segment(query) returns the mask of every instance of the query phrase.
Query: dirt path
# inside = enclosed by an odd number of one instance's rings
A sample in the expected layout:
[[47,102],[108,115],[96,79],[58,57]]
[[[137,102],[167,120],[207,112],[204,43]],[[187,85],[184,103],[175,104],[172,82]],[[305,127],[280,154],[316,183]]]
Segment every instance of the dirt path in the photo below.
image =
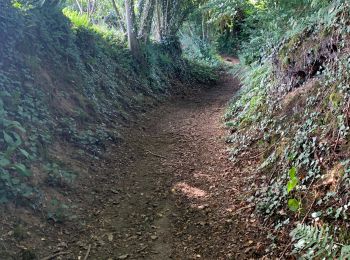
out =
[[81,256],[90,247],[89,258],[94,259],[238,259],[257,258],[263,254],[262,232],[258,229],[259,225],[250,205],[246,202],[250,194],[253,181],[249,175],[249,162],[244,166],[245,170],[235,169],[228,160],[228,153],[224,138],[227,134],[223,126],[222,118],[229,100],[240,86],[237,81],[224,75],[219,85],[186,98],[173,100],[159,107],[138,122],[139,128],[126,129],[123,135],[125,139],[124,144],[110,147],[108,153],[112,159],[101,162],[95,167],[100,170],[94,174],[94,180],[98,185],[90,195],[91,207],[88,224],[84,232],[87,241],[81,241]]
[[48,219],[25,208],[9,205],[1,212],[0,259],[7,259],[38,259],[101,260],[136,259],[159,260],[176,259],[180,260],[193,259],[255,259],[262,258],[268,243],[265,231],[254,213],[254,206],[248,202],[254,191],[255,175],[251,174],[256,162],[247,160],[238,167],[228,160],[228,147],[225,141],[226,132],[222,119],[229,100],[239,88],[239,82],[228,75],[223,75],[218,85],[182,98],[175,98],[147,113],[132,126],[122,131],[120,141],[110,145],[102,157],[92,156],[77,152],[76,148],[62,142],[53,145],[53,153],[71,169],[80,174],[78,180],[67,187],[62,187],[60,192],[68,199],[73,208],[57,208],[55,212],[63,221]]
[[50,259],[99,260],[136,259],[159,260],[176,259],[180,260],[193,259],[262,259],[269,242],[266,238],[266,231],[254,212],[254,205],[247,202],[256,190],[254,170],[257,161],[247,159],[236,167],[228,159],[228,145],[224,142],[228,132],[224,128],[223,116],[229,100],[239,88],[239,82],[230,76],[222,75],[219,84],[184,97],[178,97],[168,101],[147,113],[132,126],[122,130],[120,142],[111,143],[101,157],[79,151],[74,145],[58,140],[51,148],[56,160],[65,163],[67,167],[78,174],[77,181],[67,186],[62,186],[59,191],[44,199],[66,199],[69,206],[64,207],[59,204],[46,211],[55,213],[55,219],[39,214],[33,214],[32,210],[12,204],[7,205],[0,214],[0,259]]

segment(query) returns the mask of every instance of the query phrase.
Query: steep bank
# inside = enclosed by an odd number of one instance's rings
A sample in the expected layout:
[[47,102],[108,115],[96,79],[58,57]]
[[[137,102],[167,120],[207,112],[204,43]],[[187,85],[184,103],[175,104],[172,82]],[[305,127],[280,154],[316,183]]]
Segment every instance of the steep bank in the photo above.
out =
[[[232,103],[226,117],[231,133],[227,141],[232,145],[231,158],[236,166],[245,165],[247,158],[255,162],[255,184],[252,189],[250,198],[269,231],[270,246],[267,252],[278,253],[281,258],[289,256],[303,257],[307,259],[322,258],[334,258],[347,259],[349,255],[348,211],[349,203],[349,89],[349,48],[348,44],[349,4],[345,1],[325,2],[321,8],[315,4],[299,13],[293,13],[298,19],[292,16],[286,25],[291,24],[291,28],[279,35],[279,42],[266,53],[259,53],[261,58],[241,72],[245,86]],[[266,46],[272,42],[268,40]]]

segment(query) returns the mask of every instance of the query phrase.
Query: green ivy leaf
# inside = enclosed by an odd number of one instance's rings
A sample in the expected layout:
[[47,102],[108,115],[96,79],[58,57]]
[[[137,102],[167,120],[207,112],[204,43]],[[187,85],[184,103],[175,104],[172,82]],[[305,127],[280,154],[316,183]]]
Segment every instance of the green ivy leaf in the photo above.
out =
[[6,182],[6,183],[10,182],[11,178],[8,172],[6,171],[0,171],[0,179]]
[[12,178],[11,182],[12,180],[12,184],[17,185],[21,182],[20,181],[18,178]]
[[2,124],[8,129],[13,129],[13,128],[18,130],[24,133],[26,132],[26,131],[19,122],[5,119],[6,118],[1,118],[1,124]]
[[8,202],[8,200],[6,196],[4,195],[0,195],[0,204],[4,204]]
[[298,179],[296,178],[292,178],[294,179],[289,180],[287,184],[287,192],[289,193],[296,187],[298,183]]
[[343,246],[341,250],[341,254],[340,259],[342,260],[349,259],[350,257],[350,246],[348,245],[344,245],[346,246]]
[[292,167],[289,171],[290,180],[288,181],[287,186],[287,192],[289,193],[296,187],[299,182],[298,178],[296,177],[296,173],[297,171],[295,167]]
[[26,157],[26,159],[29,159],[30,157],[29,153],[25,150],[23,149],[19,149],[19,151],[20,151],[22,155]]
[[295,178],[296,177],[296,173],[297,171],[296,167],[292,167],[289,171],[289,175],[291,179]]
[[289,199],[288,202],[288,207],[291,211],[295,212],[299,210],[297,209],[299,209],[301,204],[300,201],[299,201],[296,199]]
[[24,183],[21,183],[20,187],[21,193],[22,196],[26,197],[30,197],[33,193],[33,189]]
[[3,130],[4,139],[8,145],[5,155],[8,159],[16,150],[22,143],[21,137],[15,132],[11,132],[11,135],[8,133],[4,131]]
[[5,167],[9,165],[10,163],[10,162],[7,158],[1,157],[0,158],[0,167]]
[[30,172],[26,167],[26,166],[20,163],[18,163],[14,165],[13,169],[14,169],[19,173],[24,176],[28,177],[32,175],[31,174]]
[[17,147],[21,145],[22,144],[22,140],[20,136],[15,132],[12,132],[13,137],[14,136],[16,140],[14,145]]
[[15,143],[15,141],[13,139],[7,132],[3,131],[4,139],[7,144],[11,145]]

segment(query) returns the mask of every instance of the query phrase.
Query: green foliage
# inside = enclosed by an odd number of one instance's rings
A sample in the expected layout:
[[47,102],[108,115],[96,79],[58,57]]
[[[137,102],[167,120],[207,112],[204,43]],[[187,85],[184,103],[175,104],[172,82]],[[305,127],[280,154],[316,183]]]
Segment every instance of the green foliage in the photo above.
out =
[[278,51],[281,42],[290,39],[303,32],[312,29],[316,26],[325,24],[331,25],[337,15],[341,1],[334,1],[330,4],[326,1],[294,0],[296,1],[256,1],[255,5],[249,1],[214,0],[230,6],[230,10],[245,10],[244,22],[241,26],[241,32],[236,39],[240,43],[237,45],[245,47],[240,49],[239,53],[242,62],[249,64],[256,61],[263,60]]
[[[340,227],[347,225],[349,203],[348,199],[349,179],[348,173],[349,124],[347,116],[349,109],[349,84],[350,80],[348,52],[344,38],[349,36],[348,22],[350,11],[348,3],[341,1],[267,1],[257,9],[255,15],[245,17],[246,30],[248,30],[249,40],[243,41],[244,47],[240,53],[244,69],[238,70],[239,75],[243,75],[243,87],[241,92],[234,98],[226,116],[233,134],[227,140],[232,143],[231,157],[234,162],[241,160],[240,155],[250,154],[252,150],[260,149],[262,162],[257,172],[261,176],[262,185],[256,190],[253,198],[260,213],[273,222],[276,230],[287,229],[289,222],[295,223],[301,221],[306,224],[297,227],[293,233],[294,253],[308,259],[347,259],[346,253],[349,249],[347,235],[340,231]],[[304,71],[307,77],[296,84],[290,83],[295,79],[297,71]],[[321,63],[314,72],[307,71],[317,62]],[[323,228],[312,226],[320,223],[330,223]],[[304,210],[315,210],[310,215]],[[270,69],[266,70],[267,64],[271,64]]]
[[296,212],[298,211],[301,205],[301,202],[296,199],[289,199],[288,202],[288,207],[291,211]]
[[[228,16],[236,16],[239,11],[243,9],[248,11],[246,12],[250,12],[247,10],[254,8],[254,4],[250,1],[242,0],[244,1],[238,0],[210,0],[201,8],[206,9],[212,12],[212,16],[211,20],[214,21],[220,21],[224,18]],[[260,5],[256,4],[257,8]]]
[[287,192],[289,193],[296,187],[299,182],[299,181],[296,175],[297,171],[295,167],[292,167],[289,171],[289,175],[290,179],[287,184]]
[[52,199],[50,204],[47,216],[48,219],[58,223],[61,223],[67,220],[70,220],[75,218],[77,217],[73,214],[72,213],[72,208],[68,205],[64,203],[57,199]]
[[24,149],[21,135],[25,134],[25,130],[19,122],[7,119],[7,112],[4,107],[4,103],[0,97],[0,129],[4,129],[0,133],[0,203],[8,202],[7,201],[16,197],[23,198],[29,198],[34,192],[33,188],[27,184],[28,179],[31,175],[30,170],[21,162],[28,160],[30,157],[28,152]]
[[183,33],[180,38],[184,57],[192,61],[204,66],[208,66],[213,68],[217,68],[221,66],[221,62],[218,54],[212,45],[205,41],[204,41],[197,36]]
[[91,25],[90,24],[89,18],[87,14],[79,14],[77,11],[71,10],[68,8],[64,8],[62,11],[65,16],[68,17],[74,26],[74,27],[78,28],[82,27],[87,28]]
[[[288,194],[296,188],[299,182],[299,180],[296,175],[297,173],[297,169],[294,167],[292,167],[289,171],[289,180],[287,184],[287,192]],[[288,200],[288,208],[292,211],[294,212],[298,211],[301,205],[301,202],[298,200],[294,198]]]
[[303,224],[298,224],[296,228],[291,232],[292,241],[294,242],[294,248],[293,252],[301,256],[301,259],[348,259],[350,255],[350,245],[344,245],[336,241],[336,235],[334,231],[333,232],[329,226],[324,226],[320,227],[316,226],[311,226]]
[[208,65],[199,64],[195,62],[190,61],[189,63],[189,67],[188,67],[190,75],[187,77],[194,79],[199,83],[201,83],[211,85],[216,83],[218,79],[218,76],[216,72],[215,68],[212,67]]
[[224,66],[224,65],[219,55],[214,47],[208,41],[201,38],[196,34],[194,34],[188,27],[184,27],[180,35],[180,39],[182,52],[182,57],[189,61],[190,68],[188,68],[190,76],[196,79],[201,83],[211,84],[217,81],[217,71]]
[[47,180],[47,182],[49,186],[60,187],[70,186],[74,181],[76,178],[76,174],[73,173],[65,170],[57,164],[53,163],[54,164],[47,164],[45,167],[46,170],[48,175]]
[[23,8],[23,4],[21,2],[17,1],[12,1],[12,5],[14,8],[21,9]]
[[262,65],[254,64],[248,67],[244,67],[238,70],[239,71],[239,75],[244,85],[239,94],[235,102],[232,102],[225,116],[226,120],[234,119],[235,125],[243,127],[249,124],[258,120],[263,113],[265,108],[267,92],[268,85],[271,84],[269,80],[271,73],[271,65],[267,63]]
[[256,15],[256,10],[261,8],[260,3],[253,3],[252,1],[240,0],[209,0],[201,7],[202,13],[209,15],[208,24],[212,27],[215,32],[213,38],[213,43],[219,52],[230,55],[236,55],[241,46],[242,42],[246,40],[249,36],[249,28],[246,21],[247,17],[252,17]]

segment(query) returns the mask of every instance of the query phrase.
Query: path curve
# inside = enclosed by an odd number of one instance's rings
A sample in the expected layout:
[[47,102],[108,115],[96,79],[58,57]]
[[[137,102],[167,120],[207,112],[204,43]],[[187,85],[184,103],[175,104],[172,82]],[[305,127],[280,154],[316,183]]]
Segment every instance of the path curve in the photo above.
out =
[[226,131],[223,126],[223,116],[229,100],[239,88],[239,82],[230,76],[223,75],[218,85],[190,96],[171,100],[147,114],[137,123],[138,127],[131,127],[124,131],[125,142],[121,145],[111,146],[108,152],[113,159],[103,164],[101,175],[110,181],[100,188],[105,192],[109,192],[108,198],[96,215],[91,216],[91,236],[104,238],[103,242],[92,248],[90,255],[91,259],[154,259],[158,260],[175,259],[241,259],[260,258],[264,253],[263,232],[253,211],[253,206],[247,202],[253,181],[249,173],[249,160],[243,169],[234,168],[228,157],[228,148],[225,142]]

